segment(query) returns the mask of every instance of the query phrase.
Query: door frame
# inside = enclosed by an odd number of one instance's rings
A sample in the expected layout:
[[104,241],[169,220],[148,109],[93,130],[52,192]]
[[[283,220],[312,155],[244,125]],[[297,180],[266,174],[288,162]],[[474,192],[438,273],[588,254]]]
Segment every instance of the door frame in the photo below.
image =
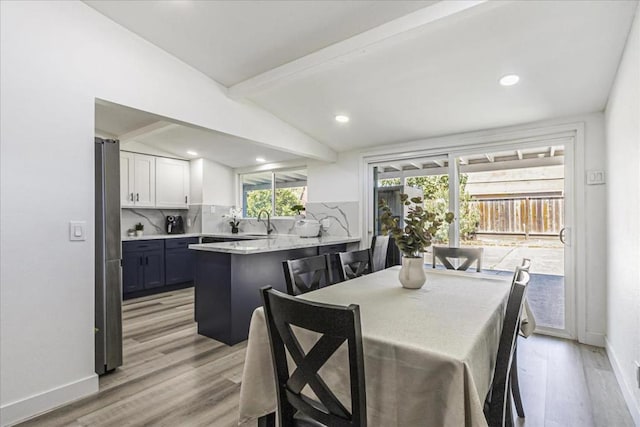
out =
[[[418,157],[427,157],[449,155],[449,158],[483,152],[561,144],[565,146],[565,225],[570,230],[569,243],[565,247],[565,330],[538,327],[535,332],[571,339],[576,339],[580,342],[594,343],[586,330],[586,283],[584,276],[586,269],[586,254],[584,248],[584,241],[586,234],[586,223],[584,219],[576,216],[576,207],[585,205],[585,183],[580,177],[584,176],[584,122],[512,130],[508,129],[486,131],[428,139],[371,150],[360,154],[361,192],[361,217],[365,219],[360,226],[364,244],[370,241],[374,229],[372,208],[373,196],[373,167],[377,163],[401,160]],[[456,166],[449,161],[450,169]]]

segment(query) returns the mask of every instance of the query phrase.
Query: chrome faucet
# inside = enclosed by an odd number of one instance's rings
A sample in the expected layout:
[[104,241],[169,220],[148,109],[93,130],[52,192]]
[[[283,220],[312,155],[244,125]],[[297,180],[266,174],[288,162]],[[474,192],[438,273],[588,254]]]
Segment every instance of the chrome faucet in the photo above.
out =
[[270,214],[267,210],[263,209],[259,211],[258,216],[258,222],[262,221],[261,218],[263,213],[265,213],[267,217],[266,230],[268,235],[270,235],[273,231],[272,227],[271,229],[270,218]]

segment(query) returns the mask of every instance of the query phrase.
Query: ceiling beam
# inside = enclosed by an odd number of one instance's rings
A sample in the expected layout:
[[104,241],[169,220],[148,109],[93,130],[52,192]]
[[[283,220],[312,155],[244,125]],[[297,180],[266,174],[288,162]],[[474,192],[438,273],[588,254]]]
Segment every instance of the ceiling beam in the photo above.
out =
[[433,163],[440,167],[444,167],[444,161],[442,160],[432,160]]
[[550,148],[549,146],[549,157],[554,157],[555,155],[555,147],[551,146]]
[[122,142],[138,139],[160,133],[174,127],[179,127],[180,125],[168,122],[162,121],[158,121],[131,131],[121,135],[118,135],[118,139]]
[[419,164],[415,162],[410,162],[408,163],[417,169],[422,169],[422,165]]
[[[293,77],[314,72],[318,67],[336,63],[343,63],[354,57],[365,54],[375,45],[395,37],[402,35],[436,21],[470,9],[486,2],[486,0],[461,0],[459,1],[442,1],[403,16],[302,57],[272,69],[229,87],[228,94],[235,99],[244,98],[255,92],[265,90]],[[489,2],[494,5],[501,2]]]
[[489,154],[485,154],[486,159],[490,162],[493,163],[495,160],[494,156]]
[[521,150],[516,150],[516,153],[519,160],[522,160],[523,158],[523,154]]

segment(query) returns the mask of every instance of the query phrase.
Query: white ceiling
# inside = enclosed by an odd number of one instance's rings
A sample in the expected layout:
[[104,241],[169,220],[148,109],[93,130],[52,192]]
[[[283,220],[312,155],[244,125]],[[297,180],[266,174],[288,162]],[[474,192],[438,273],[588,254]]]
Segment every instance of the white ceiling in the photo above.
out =
[[[384,37],[367,36],[383,27],[372,28],[388,21],[408,18],[436,8],[454,8],[461,2],[377,2],[290,1],[280,2],[242,1],[238,2],[154,1],[109,2],[88,0],[89,5],[224,84],[236,86],[252,76],[279,75],[279,80],[250,90],[243,96],[318,140],[339,151],[361,147],[419,139],[427,137],[510,125],[603,110],[637,6],[637,1],[497,1],[481,3],[461,12],[451,13]],[[339,41],[363,31],[358,37],[370,40],[362,48],[291,73],[277,71],[291,71],[291,61],[306,55],[315,59],[321,54],[318,49],[336,42],[331,48],[353,44],[353,40]],[[506,73],[517,73],[522,78],[520,84],[507,88],[499,86],[498,79]],[[338,124],[333,119],[336,114],[348,114],[352,121],[347,124]]]
[[108,17],[201,71],[223,85],[229,86],[403,15],[431,4],[436,1],[208,1],[183,0],[137,1],[85,0],[87,4]]
[[[255,159],[260,156],[265,159],[267,163],[273,163],[300,159],[299,156],[267,148],[255,142],[223,133],[194,127],[160,116],[135,109],[103,101],[99,101],[96,105],[95,116],[95,123],[96,131],[121,139],[121,146],[126,149],[127,144],[133,141],[164,152],[179,158],[206,158],[233,168],[248,167],[259,164]],[[130,138],[126,136],[145,128],[152,128],[148,131],[141,131],[139,135]],[[188,149],[194,151],[199,154],[195,156],[187,154]]]

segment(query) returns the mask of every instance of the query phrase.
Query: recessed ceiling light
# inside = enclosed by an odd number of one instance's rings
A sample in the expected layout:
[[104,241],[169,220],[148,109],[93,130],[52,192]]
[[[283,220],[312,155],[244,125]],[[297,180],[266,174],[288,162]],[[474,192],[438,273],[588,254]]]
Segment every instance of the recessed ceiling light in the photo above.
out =
[[195,156],[199,155],[198,154],[197,152],[190,150],[189,151],[188,149],[187,154]]
[[346,123],[350,121],[350,119],[348,116],[344,115],[336,115],[335,118],[336,121],[340,123]]
[[257,157],[255,160],[258,162],[262,163],[266,161],[265,159],[261,157]]
[[517,84],[519,81],[519,76],[514,74],[509,74],[511,75],[506,75],[501,78],[500,77],[499,83],[504,86],[511,86]]

